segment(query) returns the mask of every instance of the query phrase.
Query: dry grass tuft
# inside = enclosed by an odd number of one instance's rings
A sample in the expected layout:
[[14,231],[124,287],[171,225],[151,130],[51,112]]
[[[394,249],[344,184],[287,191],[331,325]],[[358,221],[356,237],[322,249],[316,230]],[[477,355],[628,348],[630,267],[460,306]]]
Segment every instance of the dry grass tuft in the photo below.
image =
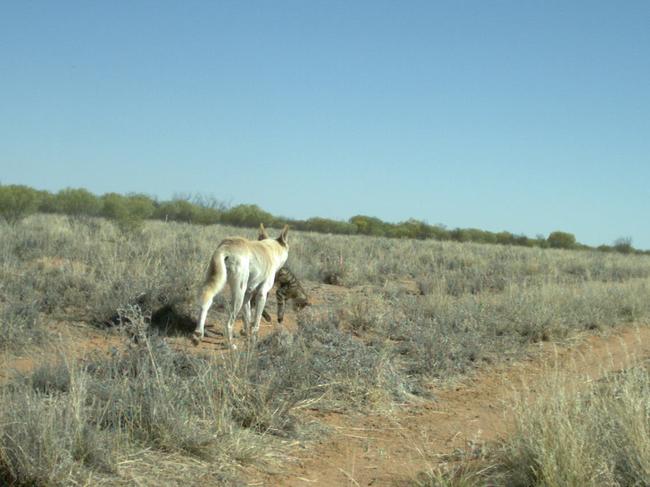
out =
[[432,471],[421,475],[413,484],[421,486],[447,486],[451,487],[493,485],[520,487],[544,486],[559,487],[570,485],[591,486],[634,486],[647,485],[650,474],[650,445],[647,438],[650,433],[650,374],[647,362],[645,366],[636,366],[624,371],[605,375],[601,380],[594,382],[577,372],[552,373],[532,402],[523,395],[515,406],[516,430],[512,437],[490,448],[478,458],[473,458],[456,463],[450,471]]

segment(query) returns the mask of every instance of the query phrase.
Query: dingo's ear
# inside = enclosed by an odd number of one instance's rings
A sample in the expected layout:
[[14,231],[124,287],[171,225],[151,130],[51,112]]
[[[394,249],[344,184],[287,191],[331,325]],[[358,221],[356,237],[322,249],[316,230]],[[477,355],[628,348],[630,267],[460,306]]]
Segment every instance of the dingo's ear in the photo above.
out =
[[288,229],[289,229],[288,225],[285,225],[280,235],[277,240],[282,245],[286,247],[288,243],[287,237]]
[[260,225],[258,233],[258,240],[262,240],[270,238],[262,222]]

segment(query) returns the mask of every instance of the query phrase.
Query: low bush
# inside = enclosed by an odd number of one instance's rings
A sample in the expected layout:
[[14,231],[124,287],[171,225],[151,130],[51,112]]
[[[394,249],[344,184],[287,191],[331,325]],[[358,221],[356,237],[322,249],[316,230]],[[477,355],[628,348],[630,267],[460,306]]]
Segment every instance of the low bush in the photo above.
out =
[[365,343],[355,339],[346,332],[339,329],[337,317],[330,313],[319,315],[307,312],[302,314],[299,329],[294,336],[277,333],[262,341],[259,346],[260,356],[258,365],[263,376],[272,377],[276,392],[291,398],[290,402],[309,403],[318,408],[340,410],[366,408],[370,406],[389,406],[394,400],[403,400],[414,388],[410,379],[401,375],[392,364],[390,348],[383,343]]
[[0,185],[0,219],[4,219],[8,224],[15,224],[30,215],[37,211],[39,203],[39,196],[38,192],[28,187],[20,185]]

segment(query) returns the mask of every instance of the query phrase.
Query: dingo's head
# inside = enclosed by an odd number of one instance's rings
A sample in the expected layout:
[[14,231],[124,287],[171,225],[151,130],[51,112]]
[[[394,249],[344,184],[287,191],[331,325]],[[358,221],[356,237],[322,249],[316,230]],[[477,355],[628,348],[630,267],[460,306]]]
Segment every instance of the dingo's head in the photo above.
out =
[[[279,236],[276,240],[282,246],[288,249],[288,242],[287,237],[288,229],[288,225],[285,225]],[[272,238],[268,234],[262,222],[258,230],[258,240],[265,240]]]

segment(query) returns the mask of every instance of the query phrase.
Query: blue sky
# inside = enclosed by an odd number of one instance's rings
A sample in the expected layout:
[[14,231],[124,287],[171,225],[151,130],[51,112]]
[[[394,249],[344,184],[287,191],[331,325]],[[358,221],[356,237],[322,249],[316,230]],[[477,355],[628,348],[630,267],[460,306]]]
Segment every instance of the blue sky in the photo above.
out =
[[341,219],[364,213],[390,222],[414,218],[447,225],[537,235],[560,229],[574,233],[579,241],[595,245],[630,236],[635,247],[650,249],[650,2],[554,1],[302,1],[2,2],[0,6],[0,182],[56,191],[66,187],[84,187],[94,192],[143,192],[166,200],[179,193],[202,193],[232,203],[254,203],[273,213],[295,218],[319,216]]

